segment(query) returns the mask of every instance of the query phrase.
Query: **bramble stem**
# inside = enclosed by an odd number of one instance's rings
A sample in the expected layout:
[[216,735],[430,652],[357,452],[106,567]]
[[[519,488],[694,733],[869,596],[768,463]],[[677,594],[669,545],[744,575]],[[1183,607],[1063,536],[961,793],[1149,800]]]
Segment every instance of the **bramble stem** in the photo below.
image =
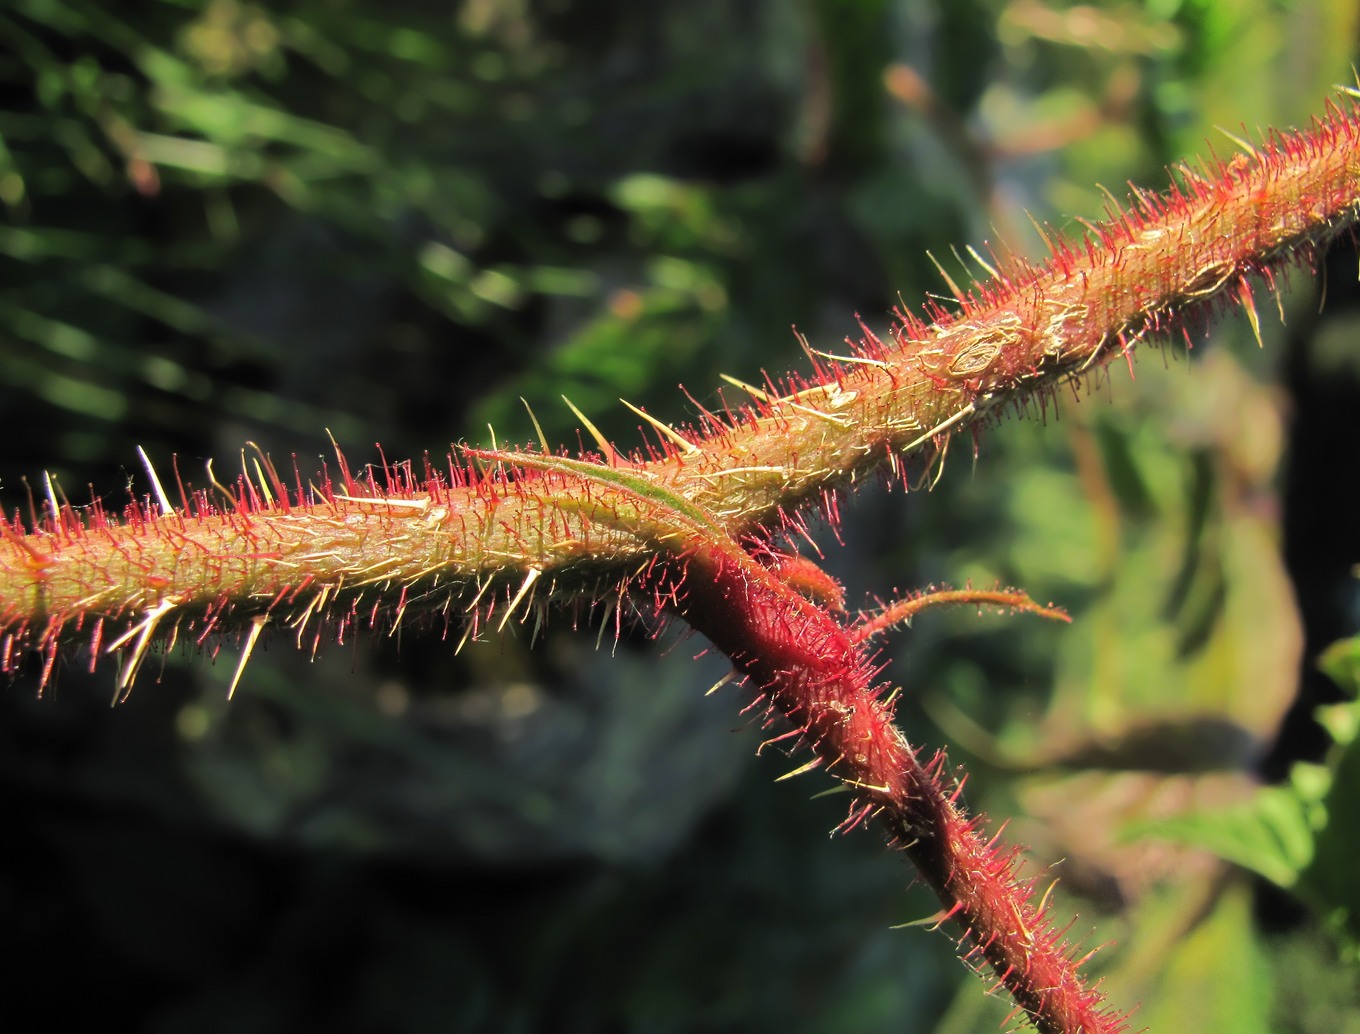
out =
[[1352,223],[1360,200],[1360,116],[1350,103],[1301,134],[1275,135],[1257,151],[1200,173],[1182,169],[1181,184],[1162,196],[1136,192],[1134,204],[1074,243],[1057,243],[1042,267],[1011,259],[953,313],[930,307],[929,322],[905,314],[885,339],[870,333],[845,357],[812,351],[812,373],[739,388],[743,404],[719,416],[705,412],[698,428],[666,428],[644,452],[625,457],[601,440],[604,476],[583,479],[570,469],[526,469],[457,450],[443,470],[402,465],[356,480],[345,466],[313,488],[292,477],[290,491],[267,465],[243,466],[230,502],[184,491],[173,509],[163,490],[119,520],[76,514],[48,484],[41,514],[26,525],[16,514],[0,538],[0,666],[9,671],[27,649],[50,650],[74,624],[91,631],[112,620],[120,631],[160,613],[152,631],[240,629],[260,613],[293,626],[305,646],[321,616],[345,628],[419,604],[455,615],[474,602],[503,606],[529,584],[533,597],[614,597],[654,556],[649,526],[680,508],[708,514],[731,538],[780,530],[803,506],[822,506],[834,517],[838,493],[877,470],[906,479],[905,460],[918,452],[940,461],[952,434],[1003,406],[1042,403],[1057,382],[1097,367],[1152,334],[1186,330],[1194,314],[1229,298],[1253,308],[1250,277],[1273,278],[1281,263],[1310,259],[1318,245]]
[[944,906],[944,916],[962,927],[967,958],[984,960],[1018,1005],[1044,1034],[1111,1034],[1124,1029],[1123,1017],[1107,1009],[1099,992],[1083,982],[1068,946],[1053,928],[1044,904],[1033,904],[1033,885],[1016,873],[1017,853],[985,840],[945,783],[948,778],[942,753],[925,766],[893,721],[893,706],[874,684],[874,669],[861,644],[866,640],[735,548],[705,542],[687,560],[675,610],[729,656],[750,681],[759,700],[792,723],[795,742],[815,752],[824,770],[840,779],[854,796],[844,831],[872,818],[885,830],[890,844],[904,851]]

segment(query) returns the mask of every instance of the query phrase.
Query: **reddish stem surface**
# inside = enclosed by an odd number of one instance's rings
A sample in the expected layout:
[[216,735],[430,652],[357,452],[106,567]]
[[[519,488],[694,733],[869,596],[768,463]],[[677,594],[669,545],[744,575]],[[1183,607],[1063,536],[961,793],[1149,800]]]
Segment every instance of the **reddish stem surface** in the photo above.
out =
[[876,818],[893,846],[903,851],[944,905],[944,914],[961,925],[967,958],[984,958],[1002,985],[1044,1034],[1111,1034],[1125,1029],[1124,1018],[1108,1008],[1098,990],[1086,985],[1060,932],[1053,931],[1044,906],[1033,901],[1033,882],[1017,876],[1017,852],[999,849],[961,809],[956,788],[947,788],[943,754],[924,764],[894,723],[892,701],[883,698],[863,637],[734,547],[705,542],[689,559],[674,609],[732,659],[757,690],[757,701],[791,721],[797,742],[807,746],[856,795],[843,830]]

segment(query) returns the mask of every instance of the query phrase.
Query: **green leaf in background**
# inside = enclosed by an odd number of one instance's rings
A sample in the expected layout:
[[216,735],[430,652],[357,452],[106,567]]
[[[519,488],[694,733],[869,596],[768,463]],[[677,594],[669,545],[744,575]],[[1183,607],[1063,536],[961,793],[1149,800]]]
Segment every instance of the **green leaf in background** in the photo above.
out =
[[[1164,819],[1128,823],[1122,832],[1129,842],[1152,837],[1202,849],[1261,876],[1283,888],[1292,888],[1315,856],[1315,837],[1326,821],[1318,796],[1306,797],[1297,785],[1280,787],[1268,786],[1258,788],[1250,799],[1239,804],[1208,811],[1194,812]],[[1303,777],[1300,782],[1317,784],[1318,780]],[[1316,795],[1318,786],[1308,788]],[[1324,777],[1323,786],[1332,780]]]
[[1360,881],[1356,862],[1360,859],[1360,823],[1353,821],[1355,803],[1360,797],[1360,698],[1360,637],[1336,643],[1321,655],[1319,663],[1325,672],[1357,699],[1324,708],[1319,717],[1336,744],[1328,760],[1331,775],[1330,784],[1321,802],[1328,821],[1316,838],[1312,861],[1299,875],[1299,891],[1325,921],[1346,939],[1353,961],[1360,957]]
[[1245,881],[1233,881],[1223,888],[1211,908],[1165,955],[1162,978],[1146,992],[1135,1021],[1154,1031],[1230,1031],[1236,1034],[1268,1034],[1270,1030],[1271,974],[1267,958],[1255,932],[1251,890]]

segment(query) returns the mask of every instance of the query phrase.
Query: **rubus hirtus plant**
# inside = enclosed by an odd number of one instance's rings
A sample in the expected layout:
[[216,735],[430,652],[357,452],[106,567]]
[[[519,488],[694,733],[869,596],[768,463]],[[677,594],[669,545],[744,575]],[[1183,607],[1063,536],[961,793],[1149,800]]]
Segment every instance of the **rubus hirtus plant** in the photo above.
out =
[[117,696],[129,692],[151,649],[235,637],[241,645],[233,690],[264,633],[310,650],[365,630],[420,622],[462,641],[565,608],[601,607],[618,622],[629,607],[654,620],[678,616],[728,656],[747,691],[746,706],[775,730],[770,740],[810,755],[790,775],[821,768],[840,781],[853,801],[841,829],[875,822],[935,892],[970,964],[990,972],[1037,1028],[1045,1032],[1118,1031],[1129,1025],[1090,984],[1033,880],[1019,875],[1017,858],[963,811],[960,780],[940,754],[922,759],[893,720],[896,689],[881,682],[873,641],[924,607],[957,602],[1063,616],[1017,590],[931,590],[869,612],[847,613],[841,586],[788,544],[810,538],[809,514],[832,526],[856,483],[876,473],[917,486],[935,476],[953,437],[1008,409],[1043,409],[1061,385],[1093,374],[1145,341],[1193,333],[1207,318],[1236,302],[1258,327],[1255,291],[1274,291],[1284,266],[1313,263],[1325,242],[1350,227],[1360,207],[1360,108],[1346,100],[1303,133],[1277,133],[1229,161],[1182,169],[1166,194],[1139,192],[1078,240],[1048,238],[1051,254],[1039,265],[1008,255],[976,259],[988,278],[967,292],[947,278],[957,304],[929,303],[921,316],[900,310],[890,334],[864,333],[839,355],[802,342],[810,368],[756,384],[730,379],[739,398],[683,427],[635,410],[653,437],[634,450],[620,449],[577,412],[594,448],[570,454],[542,439],[533,447],[454,448],[444,461],[384,463],[355,474],[338,448],[334,468],[306,478],[294,467],[285,477],[258,449],[232,484],[197,490],[144,457],[150,490],[113,517],[97,502],[78,510],[46,479],[27,508],[0,522],[0,668],[10,672],[35,653],[46,685],[64,651],[117,661]]

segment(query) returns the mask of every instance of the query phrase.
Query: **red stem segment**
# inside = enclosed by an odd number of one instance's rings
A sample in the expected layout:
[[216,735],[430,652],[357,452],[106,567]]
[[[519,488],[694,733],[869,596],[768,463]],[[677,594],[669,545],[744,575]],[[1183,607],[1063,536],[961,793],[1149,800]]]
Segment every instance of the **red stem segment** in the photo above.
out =
[[884,697],[862,637],[731,544],[705,542],[687,560],[682,588],[674,593],[674,609],[732,659],[757,690],[757,703],[786,717],[794,729],[785,735],[808,747],[855,795],[843,831],[877,818],[891,845],[903,851],[944,905],[944,915],[961,925],[968,960],[984,960],[1020,1007],[1044,1034],[1113,1034],[1126,1028],[1123,1017],[1109,1009],[1098,990],[1085,984],[1061,931],[1053,930],[1044,904],[1033,902],[1034,881],[1018,877],[1016,850],[1000,850],[961,809],[957,786],[947,790],[944,757],[939,753],[925,766],[894,723],[892,699]]

